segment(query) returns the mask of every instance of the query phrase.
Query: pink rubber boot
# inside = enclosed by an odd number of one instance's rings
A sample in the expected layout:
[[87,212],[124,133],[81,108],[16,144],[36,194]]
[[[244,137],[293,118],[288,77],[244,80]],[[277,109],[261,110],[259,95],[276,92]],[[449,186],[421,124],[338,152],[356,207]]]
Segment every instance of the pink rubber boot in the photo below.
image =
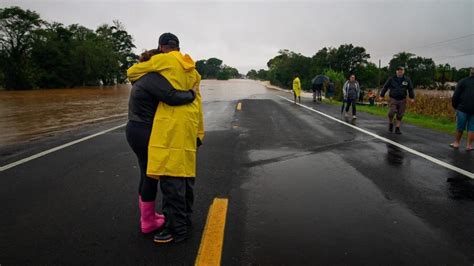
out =
[[[165,217],[163,214],[156,213],[155,211],[155,218],[158,219],[163,219],[164,221]],[[139,201],[140,207],[142,202],[141,196],[140,194],[139,197]]]
[[154,231],[162,228],[165,222],[164,216],[160,215],[155,212],[155,202],[143,202],[140,196],[139,201],[139,205],[141,216],[140,220],[142,233],[150,233]]

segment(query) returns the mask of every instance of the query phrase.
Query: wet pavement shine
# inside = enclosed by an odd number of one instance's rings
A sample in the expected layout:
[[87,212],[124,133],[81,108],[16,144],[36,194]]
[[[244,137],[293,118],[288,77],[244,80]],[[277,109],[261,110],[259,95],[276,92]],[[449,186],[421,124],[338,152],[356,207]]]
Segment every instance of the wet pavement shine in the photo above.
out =
[[[277,96],[292,97],[288,93],[266,89],[261,83],[248,80],[203,81],[202,86],[206,131],[204,145],[199,149],[192,234],[184,244],[154,245],[151,236],[142,236],[139,231],[136,197],[138,174],[136,158],[125,141],[123,128],[40,158],[0,173],[0,216],[0,264],[58,264],[187,265],[194,264],[206,221],[207,213],[214,197],[229,199],[221,265],[473,265],[474,258],[474,181],[466,177],[392,145],[291,103]],[[403,125],[403,136],[386,133],[386,119],[361,113],[352,124],[468,171],[474,173],[474,154],[448,148],[452,136],[409,125]],[[303,98],[303,104],[340,119],[339,107],[315,103]],[[111,126],[122,122],[96,123],[97,127]],[[57,135],[58,141],[66,141],[69,134]]]

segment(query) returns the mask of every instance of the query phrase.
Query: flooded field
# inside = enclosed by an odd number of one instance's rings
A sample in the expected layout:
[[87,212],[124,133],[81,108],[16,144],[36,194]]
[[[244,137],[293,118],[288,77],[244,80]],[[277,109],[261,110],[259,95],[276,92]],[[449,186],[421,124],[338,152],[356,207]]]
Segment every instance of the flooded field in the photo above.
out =
[[86,124],[114,118],[126,117],[128,106],[128,100],[130,92],[130,84],[110,87],[96,87],[65,89],[56,89],[25,91],[0,91],[0,147],[34,140],[49,135]]

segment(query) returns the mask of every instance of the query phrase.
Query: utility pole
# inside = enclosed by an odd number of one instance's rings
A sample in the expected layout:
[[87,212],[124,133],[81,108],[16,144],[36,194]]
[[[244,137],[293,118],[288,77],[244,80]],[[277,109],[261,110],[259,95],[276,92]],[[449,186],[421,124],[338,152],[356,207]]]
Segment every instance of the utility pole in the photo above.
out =
[[378,74],[378,89],[380,89],[381,75],[381,60],[379,59]]

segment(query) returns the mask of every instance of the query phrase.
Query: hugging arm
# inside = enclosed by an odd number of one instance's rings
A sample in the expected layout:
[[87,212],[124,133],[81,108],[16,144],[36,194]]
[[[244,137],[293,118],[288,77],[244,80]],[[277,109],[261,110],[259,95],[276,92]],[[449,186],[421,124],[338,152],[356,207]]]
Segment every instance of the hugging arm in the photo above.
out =
[[157,73],[153,73],[155,77],[153,78],[152,86],[150,86],[149,92],[160,101],[161,101],[171,106],[177,106],[187,104],[193,102],[196,97],[195,91],[191,90],[183,91],[177,90],[172,86],[168,80],[161,75]]

